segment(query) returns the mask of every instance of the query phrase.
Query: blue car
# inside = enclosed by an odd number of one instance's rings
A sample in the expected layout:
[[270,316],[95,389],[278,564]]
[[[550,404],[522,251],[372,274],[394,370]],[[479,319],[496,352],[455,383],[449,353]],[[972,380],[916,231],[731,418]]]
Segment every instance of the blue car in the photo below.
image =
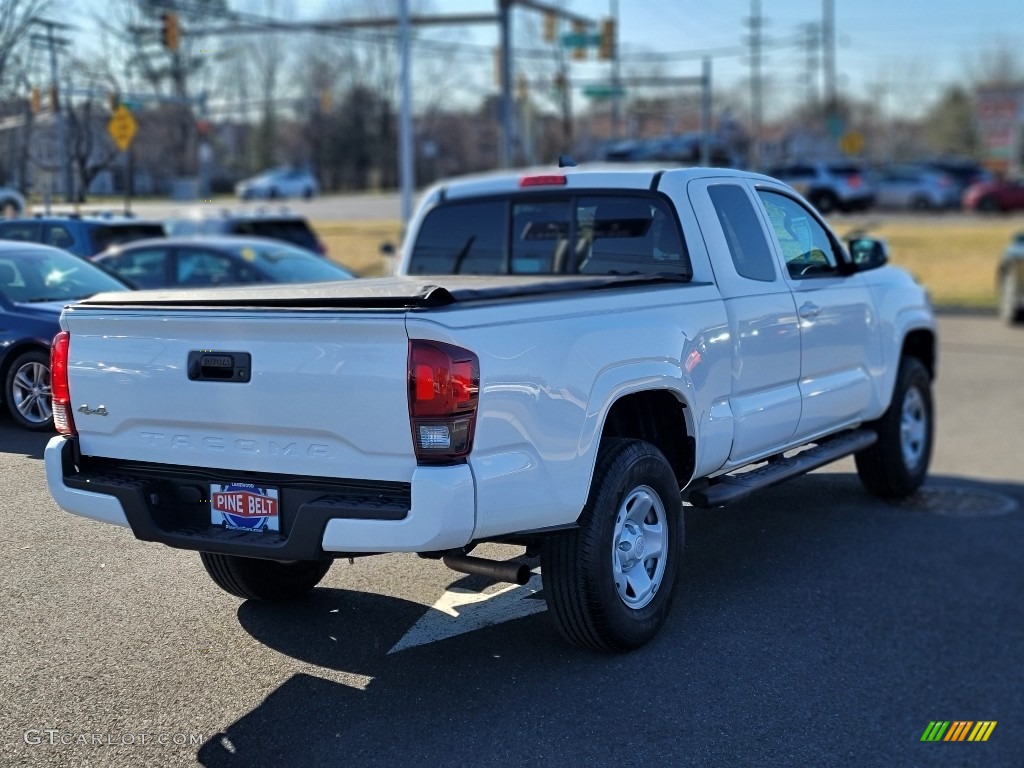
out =
[[39,431],[53,429],[50,378],[50,345],[59,328],[59,317],[63,306],[100,292],[128,290],[122,281],[86,260],[54,247],[29,243],[0,241],[0,382],[3,386],[0,396],[15,423],[22,428]]

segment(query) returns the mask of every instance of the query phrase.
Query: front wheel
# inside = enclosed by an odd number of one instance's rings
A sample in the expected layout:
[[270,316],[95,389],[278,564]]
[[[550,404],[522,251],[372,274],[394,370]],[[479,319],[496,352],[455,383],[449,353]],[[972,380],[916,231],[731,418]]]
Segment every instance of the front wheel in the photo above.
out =
[[934,428],[930,374],[921,361],[913,357],[904,357],[900,365],[892,400],[885,414],[873,425],[878,435],[878,442],[854,456],[859,477],[868,491],[883,499],[900,499],[912,495],[924,482],[930,462]]
[[212,553],[200,552],[202,564],[213,581],[226,592],[244,599],[272,601],[283,601],[300,597],[308,593],[320,582],[332,565],[332,560],[283,562]]
[[31,350],[22,353],[14,360],[8,371],[5,382],[4,399],[14,420],[20,427],[35,431],[49,430],[53,428],[50,371],[50,356],[42,350]]
[[576,529],[551,536],[544,544],[541,563],[545,597],[556,627],[565,639],[579,647],[603,651],[620,652],[634,649],[654,638],[666,619],[670,609],[683,548],[684,530],[682,505],[679,484],[665,456],[654,446],[642,440],[605,440],[600,449],[591,490]]

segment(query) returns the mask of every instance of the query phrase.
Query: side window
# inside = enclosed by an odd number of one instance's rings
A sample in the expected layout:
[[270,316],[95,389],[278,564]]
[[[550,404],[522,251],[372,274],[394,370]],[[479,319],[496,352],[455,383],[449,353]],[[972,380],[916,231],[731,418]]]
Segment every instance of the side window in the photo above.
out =
[[770,282],[776,280],[776,272],[771,251],[762,229],[760,221],[748,195],[742,187],[734,184],[721,184],[708,187],[708,192],[714,206],[738,274],[748,279]]
[[43,242],[62,249],[70,249],[74,244],[74,238],[67,228],[61,225],[53,224],[45,226],[44,233]]
[[432,210],[421,225],[410,260],[409,274],[502,274],[507,272],[504,262],[507,202],[502,200],[446,204]]
[[175,283],[184,286],[205,286],[233,284],[237,281],[234,262],[228,257],[221,254],[203,250],[179,249],[176,260]]
[[13,221],[0,225],[0,238],[5,239],[23,241],[36,242],[40,239],[41,225],[37,222]]
[[152,288],[163,287],[167,284],[166,275],[166,263],[168,255],[168,249],[152,249],[140,250],[122,254],[104,261],[104,265],[112,269],[119,275],[142,288]]
[[577,241],[574,249],[578,273],[617,275],[675,273],[688,278],[693,274],[675,216],[662,199],[651,197],[592,196],[578,198],[577,203]]
[[768,217],[786,263],[789,274],[793,279],[836,275],[838,271],[838,262],[833,249],[833,241],[826,230],[807,209],[791,198],[771,191],[759,190],[758,194],[766,209]]

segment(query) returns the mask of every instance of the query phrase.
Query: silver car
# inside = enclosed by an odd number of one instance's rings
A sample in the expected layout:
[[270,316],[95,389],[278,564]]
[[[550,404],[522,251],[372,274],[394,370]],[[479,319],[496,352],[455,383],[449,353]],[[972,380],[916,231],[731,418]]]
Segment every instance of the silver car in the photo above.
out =
[[316,177],[308,170],[303,168],[283,167],[269,170],[249,179],[243,180],[236,185],[236,195],[243,200],[262,198],[268,199],[297,198],[309,199],[318,194],[320,190]]
[[938,170],[916,166],[890,166],[879,169],[874,180],[877,206],[885,208],[908,210],[948,210],[959,206],[959,196],[956,183],[950,176]]

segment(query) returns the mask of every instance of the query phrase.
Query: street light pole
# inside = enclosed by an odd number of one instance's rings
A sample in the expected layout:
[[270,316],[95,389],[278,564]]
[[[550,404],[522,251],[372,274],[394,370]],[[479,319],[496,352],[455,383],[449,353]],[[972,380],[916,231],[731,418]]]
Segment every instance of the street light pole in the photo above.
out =
[[414,185],[413,143],[411,111],[410,82],[410,33],[408,0],[399,0],[400,81],[400,117],[399,144],[401,199],[401,214],[403,226],[408,224],[412,214],[412,197]]
[[47,29],[47,43],[49,50],[51,74],[51,86],[55,101],[52,107],[54,108],[57,131],[58,150],[60,158],[62,183],[66,202],[73,202],[70,167],[64,117],[58,82],[58,72],[56,46],[57,42],[54,36],[54,30],[55,24],[51,22],[40,22],[45,24]]

